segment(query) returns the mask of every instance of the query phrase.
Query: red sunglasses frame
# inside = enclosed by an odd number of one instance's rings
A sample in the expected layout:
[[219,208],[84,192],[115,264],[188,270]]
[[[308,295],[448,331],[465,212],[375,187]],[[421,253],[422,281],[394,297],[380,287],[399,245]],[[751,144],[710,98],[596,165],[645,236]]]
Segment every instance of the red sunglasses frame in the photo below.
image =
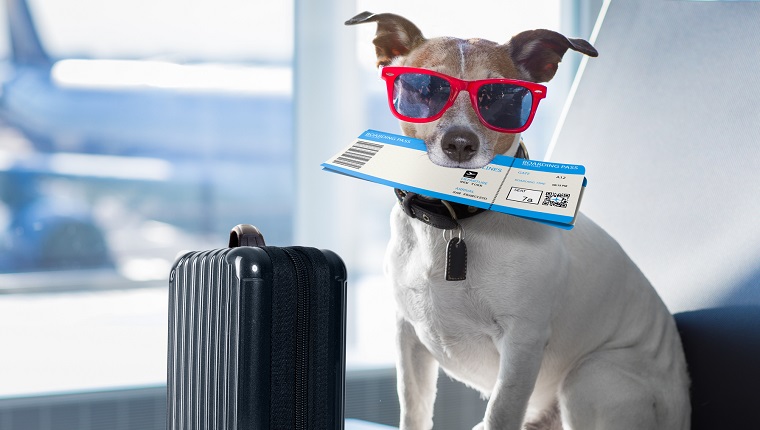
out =
[[[470,81],[466,81],[427,69],[401,66],[384,66],[381,71],[381,78],[386,82],[389,106],[394,116],[403,121],[415,123],[431,122],[438,119],[453,105],[460,91],[465,91],[469,94],[472,106],[482,124],[492,130],[507,133],[518,133],[528,129],[535,115],[539,102],[546,97],[546,86],[537,83],[519,80],[498,78]],[[446,80],[450,85],[452,90],[446,103],[436,115],[426,118],[416,118],[404,116],[397,111],[393,103],[394,84],[396,77],[406,73],[424,74],[437,77]],[[521,128],[509,129],[493,126],[485,121],[478,106],[477,93],[480,86],[496,83],[510,84],[527,88],[532,94],[532,104],[529,116],[525,124]]]

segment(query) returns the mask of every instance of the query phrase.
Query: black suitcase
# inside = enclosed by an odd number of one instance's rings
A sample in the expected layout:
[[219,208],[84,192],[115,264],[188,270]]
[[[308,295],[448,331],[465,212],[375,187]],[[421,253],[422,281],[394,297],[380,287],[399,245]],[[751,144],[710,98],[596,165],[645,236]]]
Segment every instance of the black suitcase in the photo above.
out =
[[334,252],[302,247],[266,247],[256,227],[242,225],[231,231],[230,248],[187,253],[176,261],[170,274],[167,403],[168,408],[167,429],[174,430],[344,429],[343,407],[345,364],[345,314],[346,270],[340,258]]

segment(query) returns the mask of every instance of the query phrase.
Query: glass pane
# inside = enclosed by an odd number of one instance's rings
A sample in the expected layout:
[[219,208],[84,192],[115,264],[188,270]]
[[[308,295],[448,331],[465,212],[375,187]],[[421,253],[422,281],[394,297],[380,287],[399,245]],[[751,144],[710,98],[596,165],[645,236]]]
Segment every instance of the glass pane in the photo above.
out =
[[533,100],[532,93],[526,88],[513,85],[495,84],[488,84],[481,87],[478,92],[478,102],[481,114],[487,123],[503,128],[520,128],[527,122],[530,115]]
[[[127,387],[160,387],[166,382],[167,280],[170,266],[181,251],[224,247],[231,227],[240,223],[257,224],[271,245],[291,245],[294,194],[292,133],[292,4],[235,0],[153,1],[33,0],[27,1],[11,0],[1,8],[15,39],[0,39],[8,54],[0,70],[3,91],[0,112],[0,343],[13,352],[0,356],[0,399],[116,389]],[[29,429],[24,413],[4,413],[7,402],[0,402],[0,428]],[[112,405],[123,418],[127,407],[111,403],[99,410],[104,418]],[[84,412],[74,414],[94,422],[100,419]]]
[[[225,247],[229,228],[239,223],[256,223],[271,245],[292,245],[295,193],[292,103],[293,7],[290,2],[179,0],[29,0],[31,22],[9,15],[11,25],[26,42],[9,50],[11,40],[0,37],[2,91],[0,111],[0,343],[13,353],[0,355],[0,428],[14,430],[43,428],[162,429],[165,407],[167,276],[172,262],[180,251]],[[374,226],[364,232],[350,225],[359,264],[348,269],[353,276],[349,294],[347,414],[393,425],[398,416],[395,402],[394,357],[394,298],[381,272],[384,247],[388,237],[388,212],[394,201],[390,189],[363,188],[356,202],[356,217]],[[402,1],[358,0],[355,10],[390,11],[410,18],[429,36],[481,37],[501,42],[523,29],[559,27],[559,1],[543,0],[524,6],[495,7],[493,2],[477,1],[464,10],[459,3],[436,2],[436,11],[458,10],[455,22],[430,12],[429,6]],[[398,133],[398,124],[389,112],[384,85],[377,77],[372,39],[374,25],[339,29],[355,34],[360,61],[355,68],[366,89],[366,127]],[[472,427],[483,406],[476,393],[457,391],[462,384],[442,379],[438,418],[457,428]],[[17,13],[26,1],[10,0]],[[557,109],[563,98],[555,90]],[[553,123],[542,132],[549,137]],[[35,51],[37,35],[42,52]]]
[[252,62],[291,61],[293,40],[292,23],[293,4],[289,2],[275,2],[232,0],[112,0],[108,1],[90,0],[29,0],[43,43],[53,57],[121,58],[164,59],[174,61],[239,61]]
[[438,77],[423,74],[409,73],[405,73],[397,77],[394,82],[393,100],[396,111],[402,115],[412,118],[429,118],[435,116],[441,111],[448,100],[451,93],[451,87],[447,81]]

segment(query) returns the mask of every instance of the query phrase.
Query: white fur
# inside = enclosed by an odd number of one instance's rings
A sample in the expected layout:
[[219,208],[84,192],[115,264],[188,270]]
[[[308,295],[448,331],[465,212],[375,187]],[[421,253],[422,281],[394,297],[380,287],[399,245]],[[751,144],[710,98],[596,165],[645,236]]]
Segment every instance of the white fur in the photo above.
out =
[[385,272],[393,282],[398,306],[399,343],[399,392],[402,409],[402,430],[431,428],[437,363],[451,376],[482,392],[489,400],[482,429],[516,430],[559,401],[565,430],[619,429],[640,430],[646,429],[689,430],[688,378],[683,354],[673,319],[651,285],[612,238],[581,214],[573,231],[566,231],[491,211],[460,222],[466,231],[469,267],[466,281],[445,281],[443,272],[444,246],[441,231],[408,217],[397,206],[392,213],[390,242],[387,250]]

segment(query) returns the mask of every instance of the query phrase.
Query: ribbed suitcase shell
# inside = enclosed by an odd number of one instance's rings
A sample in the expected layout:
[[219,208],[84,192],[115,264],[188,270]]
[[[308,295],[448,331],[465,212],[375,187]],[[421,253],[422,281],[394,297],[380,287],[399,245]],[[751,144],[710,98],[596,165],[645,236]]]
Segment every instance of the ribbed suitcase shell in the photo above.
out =
[[346,270],[340,258],[332,252],[307,248],[245,247],[190,252],[177,260],[170,274],[167,402],[168,409],[167,426],[169,430],[320,429],[342,429],[345,362],[345,316]]

